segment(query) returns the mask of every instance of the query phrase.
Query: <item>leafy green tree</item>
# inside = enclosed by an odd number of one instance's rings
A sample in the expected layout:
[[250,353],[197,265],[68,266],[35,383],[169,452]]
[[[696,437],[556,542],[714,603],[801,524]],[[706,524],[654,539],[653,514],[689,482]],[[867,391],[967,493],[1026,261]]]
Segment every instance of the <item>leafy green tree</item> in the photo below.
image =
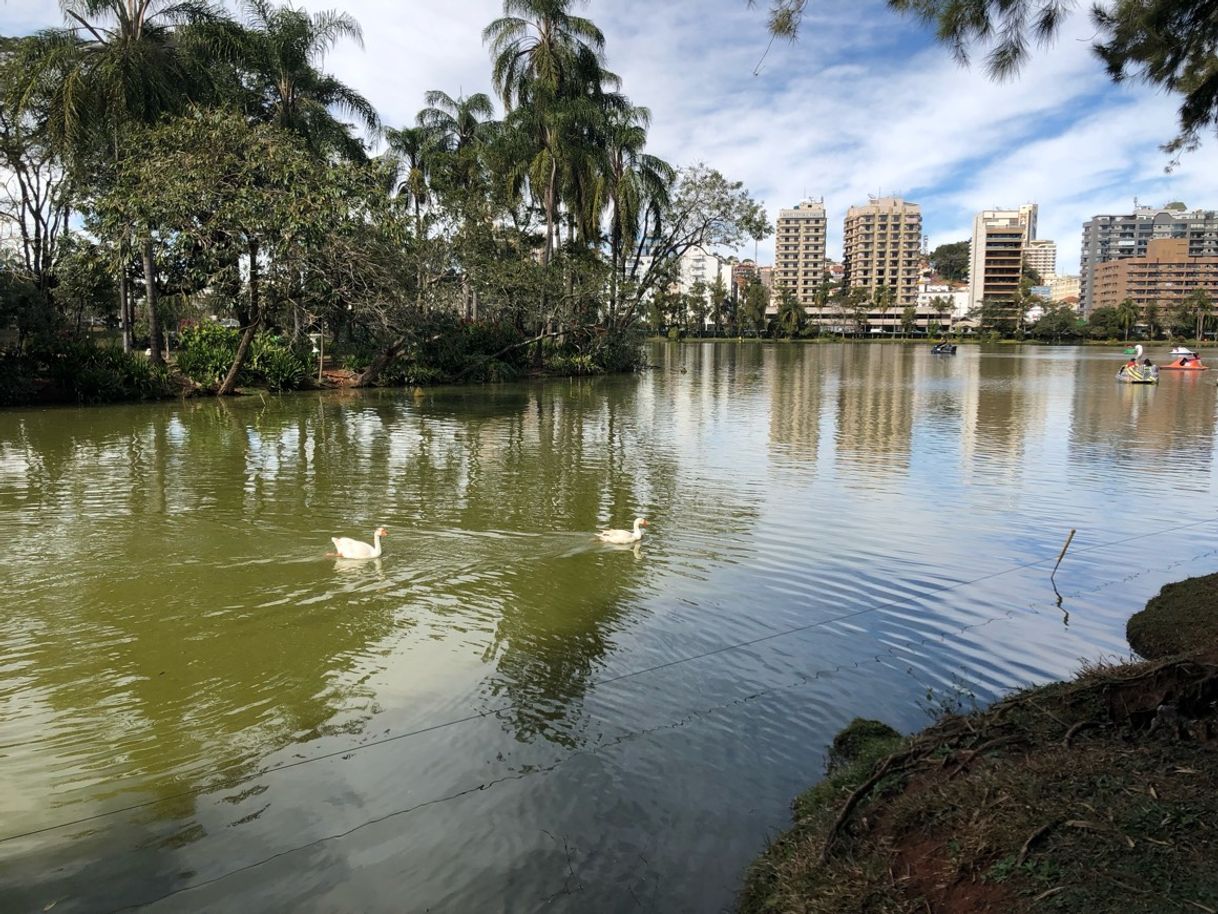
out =
[[745,239],[763,239],[773,231],[763,207],[751,197],[740,182],[729,181],[721,173],[702,164],[681,170],[665,204],[641,206],[643,216],[635,242],[625,258],[624,280],[631,292],[619,311],[611,317],[610,326],[619,329],[629,327],[634,321],[641,302],[668,279],[683,255],[695,248],[706,250],[738,248]]
[[546,220],[545,242],[541,265],[549,265],[554,249],[562,171],[573,155],[571,135],[578,132],[578,122],[592,119],[595,97],[600,95],[601,83],[612,78],[603,71],[604,33],[590,20],[571,13],[572,0],[504,0],[504,15],[489,24],[482,35],[493,55],[493,84],[509,113],[508,124],[518,135],[531,141],[535,150],[528,167],[530,182],[538,188]]
[[714,281],[708,288],[709,303],[716,336],[720,335],[725,325],[730,323],[732,319],[732,308],[727,289],[721,276],[717,274]]
[[901,317],[901,325],[903,333],[907,336],[916,328],[917,310],[915,306],[909,305],[903,309]]
[[320,165],[289,133],[272,126],[251,126],[240,114],[202,111],[138,132],[133,150],[120,164],[111,187],[96,200],[89,225],[101,237],[115,237],[131,231],[189,256],[200,288],[237,256],[246,257],[248,316],[234,360],[217,393],[231,392],[256,334],[265,319],[262,296],[265,269],[284,284],[292,284],[308,266],[308,255],[349,215],[343,193],[350,180],[339,168]]
[[667,210],[670,201],[669,194],[677,172],[667,163],[645,152],[646,129],[650,122],[650,113],[646,108],[629,107],[607,111],[604,126],[607,156],[603,173],[599,179],[598,197],[611,207],[609,223],[609,246],[613,277],[609,306],[611,319],[616,316],[619,302],[618,289],[626,274],[626,245],[638,237],[644,207],[656,219]]
[[60,277],[55,292],[56,301],[62,315],[78,332],[82,329],[85,318],[104,319],[113,315],[115,302],[115,280],[108,259],[100,246],[82,235],[73,233],[65,239],[60,267]]
[[1162,315],[1160,307],[1157,302],[1152,302],[1145,307],[1145,318],[1147,325],[1149,338],[1153,340],[1159,337],[1162,326]]
[[485,145],[492,141],[499,125],[494,119],[494,108],[491,99],[483,93],[454,98],[444,91],[432,90],[425,95],[426,106],[417,116],[418,127],[430,132],[437,150],[433,169],[441,180],[441,185],[454,186],[465,192],[471,191],[483,176],[483,160],[481,154]]
[[[0,181],[0,209],[17,239],[21,270],[48,300],[56,279],[56,266],[64,252],[73,188],[64,159],[54,147],[48,127],[49,100],[45,91],[39,90],[27,96],[23,106],[0,102],[0,171],[6,178]],[[0,99],[11,100],[25,87],[26,73],[21,40],[0,39]]]
[[1181,317],[1191,317],[1193,326],[1184,330],[1185,335],[1191,333],[1194,339],[1200,341],[1205,335],[1206,324],[1211,312],[1212,304],[1209,294],[1203,289],[1196,289],[1183,299],[1179,310]]
[[766,331],[768,324],[767,310],[769,305],[769,291],[759,283],[755,281],[748,286],[741,309],[740,316],[741,324],[749,326],[752,330],[755,336],[760,336]]
[[895,307],[895,288],[888,284],[882,282],[877,284],[872,293],[872,301],[875,308],[886,319],[889,315],[889,311]]
[[931,306],[939,324],[943,324],[952,311],[952,300],[944,296],[934,296],[931,301]]
[[970,242],[966,240],[939,245],[930,253],[930,260],[932,268],[942,278],[954,281],[963,281],[967,279],[969,268]]
[[1042,315],[1029,329],[1030,335],[1037,339],[1056,343],[1080,338],[1084,335],[1085,326],[1070,306],[1048,306]]
[[[45,30],[24,42],[23,52],[27,78],[17,93],[16,108],[23,109],[33,98],[46,99],[46,127],[53,142],[75,170],[94,186],[105,173],[105,163],[119,162],[126,153],[130,130],[184,110],[189,103],[207,100],[211,94],[210,67],[225,49],[228,21],[204,0],[64,0],[62,6],[68,24],[64,28]],[[163,361],[161,332],[157,300],[157,277],[150,231],[146,226],[143,237],[120,239],[120,256],[131,246],[141,249],[146,307],[151,339],[150,356],[154,364]],[[125,298],[126,271],[122,269],[119,276]]]
[[710,305],[708,301],[708,288],[704,280],[698,280],[693,283],[684,297],[685,301],[684,313],[688,318],[690,326],[696,328],[697,334],[700,338],[704,333],[706,321],[710,312]]
[[854,286],[849,289],[845,299],[846,309],[852,328],[853,334],[858,335],[867,330],[869,326],[869,319],[868,321],[870,296],[866,287]]
[[1121,321],[1116,308],[1109,307],[1095,308],[1087,317],[1087,334],[1093,339],[1116,339],[1120,335],[1122,327]]

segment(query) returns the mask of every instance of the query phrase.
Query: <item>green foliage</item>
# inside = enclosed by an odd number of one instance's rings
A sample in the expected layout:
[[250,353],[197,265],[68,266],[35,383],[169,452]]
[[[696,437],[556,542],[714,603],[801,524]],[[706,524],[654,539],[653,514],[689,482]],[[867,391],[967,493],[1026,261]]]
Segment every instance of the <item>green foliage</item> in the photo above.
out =
[[930,260],[932,267],[942,278],[955,281],[963,281],[967,279],[969,267],[969,260],[970,242],[966,240],[939,245],[930,253]]
[[57,338],[36,340],[25,357],[11,357],[7,363],[0,362],[0,370],[28,379],[26,384],[9,384],[0,393],[0,402],[9,397],[9,404],[28,401],[35,392],[33,379],[42,379],[50,384],[44,397],[51,400],[84,403],[100,403],[139,399],[152,399],[172,395],[175,389],[168,371],[162,366],[154,366],[140,355],[124,353],[120,348],[96,345],[90,341]]
[[1122,328],[1121,318],[1116,309],[1108,307],[1094,309],[1087,317],[1087,334],[1090,338],[1099,340],[1108,339],[1115,339],[1120,336]]
[[309,375],[309,364],[303,354],[293,350],[282,337],[262,330],[254,336],[250,349],[250,355],[246,368],[256,383],[260,382],[273,391],[295,390],[303,387]]
[[49,335],[58,322],[56,314],[48,307],[45,295],[28,279],[10,268],[0,268],[0,330],[11,326],[17,329],[19,340],[35,335]]
[[[201,386],[209,388],[217,386],[230,369],[239,345],[240,332],[213,322],[203,322],[186,329],[182,335],[176,358],[178,370]],[[249,356],[238,377],[238,384],[246,386],[264,386],[273,391],[294,390],[304,386],[310,374],[310,363],[303,353],[295,352],[280,336],[265,331],[256,334],[250,346]]]
[[237,351],[239,336],[238,330],[225,327],[215,322],[203,322],[183,330],[176,357],[176,364],[179,371],[201,386],[208,387],[218,385],[229,369]]
[[1033,338],[1046,341],[1057,342],[1082,338],[1087,330],[1086,324],[1077,316],[1073,309],[1067,306],[1051,307],[1047,308],[1039,320],[1034,323],[1028,331]]

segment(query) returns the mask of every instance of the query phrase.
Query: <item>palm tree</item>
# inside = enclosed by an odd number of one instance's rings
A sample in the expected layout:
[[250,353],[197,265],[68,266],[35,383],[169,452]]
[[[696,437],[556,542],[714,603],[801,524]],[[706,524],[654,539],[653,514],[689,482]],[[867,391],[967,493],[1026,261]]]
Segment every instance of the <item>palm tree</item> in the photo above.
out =
[[604,125],[604,135],[607,153],[607,169],[600,179],[603,186],[601,196],[612,208],[609,226],[609,238],[612,273],[610,303],[611,313],[616,306],[618,286],[625,269],[623,247],[627,240],[633,241],[638,234],[642,214],[647,207],[657,214],[667,205],[671,186],[676,174],[672,166],[657,157],[644,152],[651,112],[645,107],[628,106],[609,112]]
[[1119,304],[1116,310],[1118,322],[1124,331],[1124,338],[1127,342],[1131,335],[1133,328],[1139,319],[1141,315],[1140,309],[1132,299],[1127,298]]
[[[183,110],[187,104],[203,100],[210,93],[210,65],[224,52],[224,38],[233,36],[223,15],[206,0],[61,0],[67,26],[38,33],[26,44],[27,77],[17,94],[17,107],[23,107],[34,94],[46,93],[49,132],[62,154],[82,170],[98,172],[96,161],[118,162],[123,154],[123,136],[128,129]],[[153,364],[163,362],[153,251],[153,225],[135,227],[140,237]],[[120,279],[120,301],[128,303],[126,263],[131,238],[124,238],[119,245],[123,263]],[[130,347],[130,312],[124,305],[124,346]]]
[[494,107],[490,98],[484,93],[454,98],[441,90],[430,90],[425,96],[426,107],[417,116],[418,125],[434,131],[439,145],[448,152],[459,153],[485,140],[493,126]]
[[363,160],[366,156],[363,144],[350,133],[350,125],[339,119],[341,115],[353,118],[370,133],[377,134],[381,123],[373,105],[360,93],[319,68],[320,59],[342,39],[348,39],[363,47],[362,31],[357,21],[348,14],[325,10],[314,13],[288,5],[275,6],[266,0],[244,0],[245,19],[248,25],[243,53],[255,96],[255,117],[300,135],[318,156],[334,151],[351,160]]
[[[399,177],[398,190],[407,200],[413,211],[415,219],[415,240],[417,245],[422,245],[427,235],[427,227],[423,210],[431,201],[431,177],[437,155],[441,150],[438,133],[430,127],[419,126],[397,130],[389,129],[386,134],[390,152],[399,161]],[[416,293],[417,301],[421,305],[423,286],[422,257],[419,258]]]
[[548,266],[554,247],[558,196],[563,168],[572,155],[571,139],[582,125],[588,124],[605,85],[615,85],[617,79],[603,70],[604,34],[589,20],[570,13],[573,0],[504,0],[504,15],[487,26],[482,35],[493,56],[493,83],[509,114],[508,121],[520,136],[531,138],[536,150],[529,164],[529,181],[542,200],[546,221],[546,233],[541,265]]
[[203,99],[210,84],[208,69],[220,50],[222,26],[232,24],[207,0],[60,0],[67,24],[63,28],[43,30],[26,43],[27,79],[19,95],[22,102],[39,87],[51,88],[48,110],[50,131],[64,153],[81,153],[90,140],[100,138],[118,153],[122,130],[133,124],[149,124],[166,114],[181,111],[189,102]]
[[777,322],[784,335],[789,339],[797,335],[802,328],[806,314],[795,293],[785,286],[781,288],[777,314]]

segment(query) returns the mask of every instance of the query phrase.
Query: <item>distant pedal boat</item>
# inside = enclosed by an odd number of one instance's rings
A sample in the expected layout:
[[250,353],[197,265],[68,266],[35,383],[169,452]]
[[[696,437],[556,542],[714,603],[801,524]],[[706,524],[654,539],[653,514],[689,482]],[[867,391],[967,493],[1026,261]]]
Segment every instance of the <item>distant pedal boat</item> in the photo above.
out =
[[1209,369],[1201,361],[1196,353],[1184,347],[1176,347],[1171,350],[1171,355],[1178,357],[1173,362],[1167,365],[1161,366],[1163,370],[1202,371]]

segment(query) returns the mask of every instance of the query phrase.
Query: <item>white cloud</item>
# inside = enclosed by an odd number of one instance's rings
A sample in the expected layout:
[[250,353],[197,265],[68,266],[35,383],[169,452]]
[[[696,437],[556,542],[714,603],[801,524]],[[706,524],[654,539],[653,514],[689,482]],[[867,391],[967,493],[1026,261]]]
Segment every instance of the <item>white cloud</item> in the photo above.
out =
[[[703,160],[747,185],[772,213],[809,195],[825,197],[830,215],[830,253],[837,253],[844,210],[870,193],[901,193],[921,204],[932,244],[967,237],[975,209],[1034,200],[1040,204],[1041,235],[1058,241],[1060,267],[1075,266],[1081,223],[1095,213],[1128,209],[1135,195],[1153,204],[1179,198],[1194,206],[1218,206],[1218,141],[1189,156],[1176,174],[1163,174],[1166,157],[1156,147],[1174,133],[1175,101],[1141,86],[1111,87],[1088,45],[1092,30],[1082,14],[1074,16],[1053,48],[1038,53],[1019,79],[996,85],[979,69],[963,69],[919,27],[889,11],[882,0],[828,0],[816,5],[798,44],[775,43],[767,54],[763,10],[749,9],[743,0],[661,3],[654,0],[592,0],[585,12],[606,31],[610,67],[623,77],[625,93],[653,110],[652,151],[679,165]],[[304,0],[309,9],[343,7],[365,27],[365,50],[346,44],[333,50],[326,65],[370,98],[390,126],[411,122],[429,88],[453,92],[489,91],[490,64],[480,32],[501,10],[500,0]],[[50,0],[9,0],[0,7],[0,32],[17,33],[59,20]]]

